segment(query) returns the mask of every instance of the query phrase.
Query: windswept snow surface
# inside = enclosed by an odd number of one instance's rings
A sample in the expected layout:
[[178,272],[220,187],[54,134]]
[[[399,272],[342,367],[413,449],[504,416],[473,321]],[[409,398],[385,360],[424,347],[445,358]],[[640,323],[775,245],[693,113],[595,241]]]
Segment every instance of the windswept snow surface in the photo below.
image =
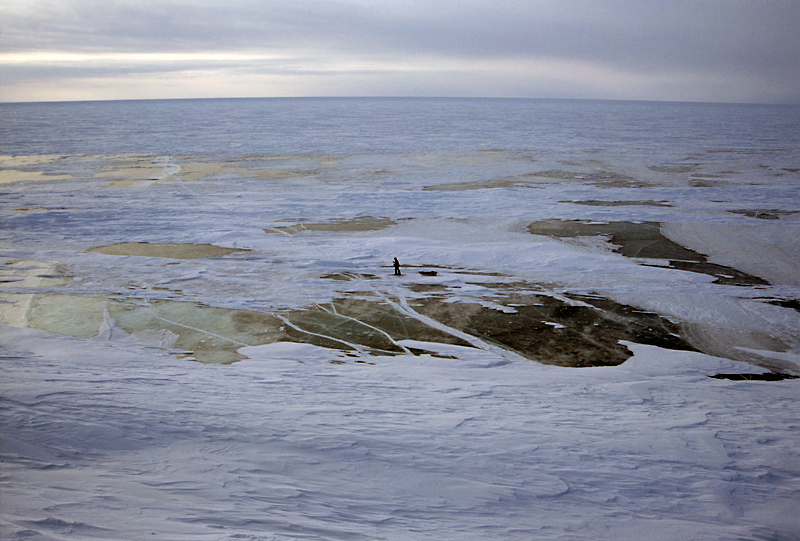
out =
[[3,520],[6,539],[540,539],[792,539],[800,529],[798,517],[797,388],[795,381],[770,382],[714,380],[706,376],[722,372],[760,372],[754,367],[701,354],[630,345],[636,355],[622,366],[574,370],[523,362],[498,362],[497,356],[471,348],[437,347],[453,359],[430,356],[374,359],[374,364],[330,364],[342,356],[315,346],[285,343],[248,348],[250,359],[229,367],[180,361],[146,347],[105,341],[65,339],[41,332],[3,328],[4,460]]
[[[800,379],[758,380],[761,374],[800,375],[800,112],[797,108],[502,100],[203,100],[105,104],[3,104],[0,146],[0,536],[4,540],[532,540],[800,540]],[[392,257],[400,259],[403,276],[392,276]]]

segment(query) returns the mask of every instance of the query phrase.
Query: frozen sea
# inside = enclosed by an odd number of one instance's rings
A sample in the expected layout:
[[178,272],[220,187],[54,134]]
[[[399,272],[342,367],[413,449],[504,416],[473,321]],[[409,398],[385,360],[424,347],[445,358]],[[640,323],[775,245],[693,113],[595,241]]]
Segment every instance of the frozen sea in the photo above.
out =
[[532,540],[800,540],[800,106],[534,100],[375,99],[263,99],[0,104],[0,538],[12,540]]

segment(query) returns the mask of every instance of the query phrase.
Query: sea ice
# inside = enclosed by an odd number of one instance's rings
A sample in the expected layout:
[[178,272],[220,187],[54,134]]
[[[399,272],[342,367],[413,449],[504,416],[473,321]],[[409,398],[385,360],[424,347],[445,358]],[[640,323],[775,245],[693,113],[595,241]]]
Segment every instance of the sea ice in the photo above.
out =
[[[0,257],[1,535],[3,539],[214,540],[253,539],[571,539],[795,539],[799,533],[798,379],[777,379],[799,373],[798,253],[796,147],[764,108],[748,118],[770,134],[750,132],[718,116],[732,111],[691,105],[712,119],[687,127],[684,110],[673,104],[655,109],[668,116],[657,132],[620,110],[641,105],[577,105],[580,115],[558,115],[546,102],[535,117],[494,113],[532,104],[503,101],[444,119],[453,102],[437,101],[435,130],[414,103],[399,130],[392,115],[368,123],[334,100],[311,103],[311,117],[258,100],[238,103],[252,113],[250,129],[235,141],[214,131],[172,132],[161,116],[188,107],[228,107],[214,100],[198,104],[117,104],[128,113],[154,107],[168,135],[139,141],[142,149],[102,154],[109,147],[129,148],[102,126],[85,130],[73,152],[49,152],[38,133],[26,143],[43,155],[0,157]],[[493,127],[485,131],[445,128],[482,114]],[[340,111],[330,126],[348,126],[344,135],[320,127],[330,111]],[[361,106],[399,107],[406,102],[377,100]],[[587,110],[606,119],[584,125]],[[403,275],[393,276],[394,257],[402,263]]]

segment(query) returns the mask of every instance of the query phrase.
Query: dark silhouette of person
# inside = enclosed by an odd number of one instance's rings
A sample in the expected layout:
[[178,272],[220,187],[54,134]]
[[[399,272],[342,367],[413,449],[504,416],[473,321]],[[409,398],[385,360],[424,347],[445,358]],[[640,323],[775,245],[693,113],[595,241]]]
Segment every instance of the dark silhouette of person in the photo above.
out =
[[400,268],[400,264],[397,258],[395,257],[393,261],[394,269],[394,274],[397,275],[401,275]]

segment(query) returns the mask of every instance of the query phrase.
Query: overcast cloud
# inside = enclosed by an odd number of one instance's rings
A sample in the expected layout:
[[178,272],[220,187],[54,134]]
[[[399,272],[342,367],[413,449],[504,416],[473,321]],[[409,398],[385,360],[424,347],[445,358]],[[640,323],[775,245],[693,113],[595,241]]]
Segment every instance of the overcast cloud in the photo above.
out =
[[800,103],[800,3],[796,0],[409,0],[166,1],[160,0],[17,0],[0,4],[0,101],[265,96],[465,96],[542,97]]

